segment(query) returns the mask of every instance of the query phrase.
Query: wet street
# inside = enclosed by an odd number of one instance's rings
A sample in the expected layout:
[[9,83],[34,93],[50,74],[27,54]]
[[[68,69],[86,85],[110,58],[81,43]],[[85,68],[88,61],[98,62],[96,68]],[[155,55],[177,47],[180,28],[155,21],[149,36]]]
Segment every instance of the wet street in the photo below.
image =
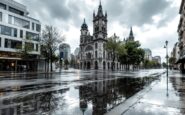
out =
[[178,115],[183,115],[185,112],[184,104],[185,94],[185,87],[184,83],[185,79],[183,75],[176,71],[170,72],[169,77],[168,84],[168,88],[167,85],[166,78],[166,74],[164,74],[164,70],[143,70],[132,72],[123,72],[93,71],[67,70],[69,71],[63,71],[60,75],[59,73],[51,74],[15,74],[9,75],[5,74],[0,76],[0,115],[69,115],[101,115],[106,114],[115,115],[119,114],[132,115]]

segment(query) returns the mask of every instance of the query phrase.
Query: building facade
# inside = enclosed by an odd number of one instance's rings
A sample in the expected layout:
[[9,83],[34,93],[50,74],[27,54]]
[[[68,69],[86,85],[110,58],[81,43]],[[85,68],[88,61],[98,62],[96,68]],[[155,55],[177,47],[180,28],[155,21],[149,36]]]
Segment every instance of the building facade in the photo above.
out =
[[161,57],[159,56],[156,56],[152,57],[152,60],[158,63],[159,64],[161,64]]
[[144,59],[147,60],[152,61],[152,51],[150,49],[146,48],[144,48],[145,54]]
[[178,27],[178,33],[179,39],[178,37],[179,43],[179,58],[177,62],[178,63],[180,64],[180,69],[184,74],[185,70],[185,27],[184,29],[185,25],[185,0],[182,0],[181,2],[180,11],[179,9],[180,19]]
[[[107,41],[107,21],[108,23],[107,17],[107,13],[103,13],[103,11],[101,3],[100,3],[97,14],[93,13],[93,35],[90,35],[90,33],[88,29],[88,25],[86,24],[85,19],[81,27],[80,44],[80,68],[83,69],[109,69],[111,68],[111,64],[113,64],[111,60],[111,54],[108,53],[105,49],[105,44]],[[115,64],[115,68],[118,68],[119,64],[116,60]]]
[[171,53],[171,57],[174,59],[175,63],[174,65],[170,65],[175,69],[179,69],[179,64],[176,63],[178,60],[180,56],[179,55],[179,43],[178,42],[176,43],[175,44]]
[[[14,1],[15,0],[1,0],[0,3],[0,71],[6,71],[4,70],[11,71],[15,71],[25,69],[25,68],[29,70],[37,70],[38,66],[38,58],[40,54],[40,36],[41,26],[40,21],[35,19],[28,16],[29,13],[26,7],[26,6],[23,5]],[[31,50],[30,49],[29,55],[30,53],[29,59],[24,59],[19,55],[19,51],[24,48],[28,45],[29,45]]]

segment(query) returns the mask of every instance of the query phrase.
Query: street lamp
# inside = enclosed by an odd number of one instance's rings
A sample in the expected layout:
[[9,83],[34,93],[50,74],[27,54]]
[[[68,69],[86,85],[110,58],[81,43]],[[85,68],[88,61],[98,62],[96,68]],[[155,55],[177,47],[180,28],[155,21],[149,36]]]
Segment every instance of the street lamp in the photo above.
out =
[[165,41],[165,45],[164,48],[166,48],[166,58],[167,70],[167,78],[168,76],[168,41]]
[[168,41],[165,41],[165,45],[164,48],[166,48],[166,59],[167,71],[167,98],[168,96]]

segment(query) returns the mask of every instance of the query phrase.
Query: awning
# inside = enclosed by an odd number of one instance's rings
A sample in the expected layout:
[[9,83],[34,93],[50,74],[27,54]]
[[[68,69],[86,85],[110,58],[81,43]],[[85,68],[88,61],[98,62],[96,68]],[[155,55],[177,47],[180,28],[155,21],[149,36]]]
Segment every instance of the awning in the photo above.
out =
[[0,59],[11,60],[21,60],[21,58],[9,57],[0,57]]
[[181,63],[185,63],[185,56],[184,56],[180,58],[179,58],[175,64]]

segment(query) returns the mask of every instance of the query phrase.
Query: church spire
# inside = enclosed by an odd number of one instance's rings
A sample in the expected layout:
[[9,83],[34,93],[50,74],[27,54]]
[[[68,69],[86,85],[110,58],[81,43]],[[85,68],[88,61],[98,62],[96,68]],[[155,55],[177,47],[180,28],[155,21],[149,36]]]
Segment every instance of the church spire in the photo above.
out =
[[100,2],[97,15],[101,17],[102,15],[103,17],[103,12],[101,2],[101,0],[100,1]]
[[134,40],[133,30],[132,29],[132,25],[130,29],[129,40]]
[[133,36],[132,26],[131,25],[130,34],[129,36]]

